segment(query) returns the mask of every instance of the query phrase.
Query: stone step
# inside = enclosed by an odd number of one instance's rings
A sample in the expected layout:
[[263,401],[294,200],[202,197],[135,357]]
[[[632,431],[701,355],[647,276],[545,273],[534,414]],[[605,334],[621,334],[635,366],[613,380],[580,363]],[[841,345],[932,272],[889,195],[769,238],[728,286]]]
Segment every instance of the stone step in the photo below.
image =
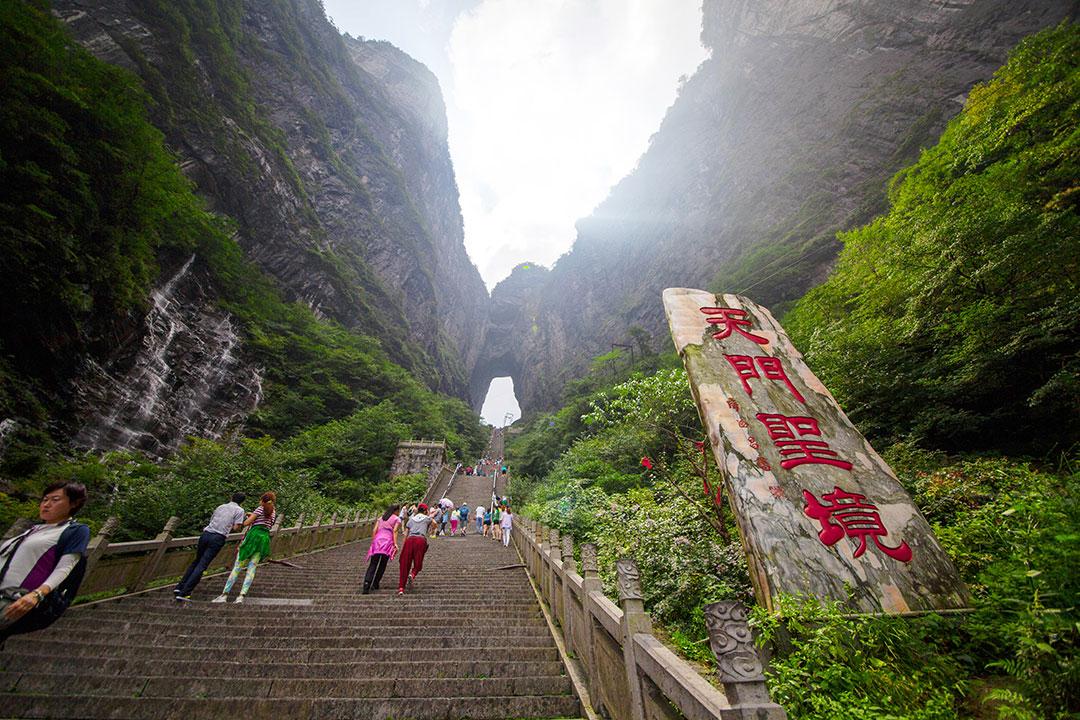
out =
[[[538,661],[466,660],[450,663],[434,663],[424,660],[320,662],[298,663],[286,658],[272,658],[259,664],[258,675],[262,678],[360,679],[374,677],[401,678],[431,678],[454,677],[499,678],[560,676],[564,671],[561,662],[549,660]],[[0,669],[10,674],[25,673],[50,673],[62,676],[89,674],[105,676],[169,676],[180,679],[211,677],[244,678],[251,672],[251,662],[239,662],[212,656],[206,659],[138,658],[118,657],[114,654],[94,657],[58,657],[41,654],[14,654],[6,652],[0,654]]]
[[492,624],[513,624],[543,617],[538,606],[509,609],[496,608],[473,611],[459,609],[447,610],[431,604],[409,603],[404,599],[392,606],[376,607],[369,610],[361,608],[328,608],[316,605],[292,606],[224,603],[177,607],[177,603],[171,599],[158,605],[136,610],[101,609],[104,605],[91,611],[72,611],[65,619],[65,624],[77,622],[93,623],[99,620],[122,620],[135,618],[173,623],[199,622],[205,619],[212,619],[228,622],[249,620],[264,623],[310,622],[314,617],[330,624],[350,626],[369,624],[371,620],[405,622],[415,619],[418,625],[432,622],[452,626],[460,622],[471,621]]
[[[392,624],[361,625],[330,630],[290,625],[275,627],[273,636],[281,638],[311,639],[326,638],[379,639],[409,637],[444,637],[461,640],[465,645],[477,638],[550,637],[550,631],[542,620],[532,623],[517,623],[512,626],[491,626],[488,622],[478,621],[471,627],[457,624],[448,628],[443,620],[435,619],[428,623],[420,624],[404,622]],[[189,636],[236,636],[261,632],[266,627],[259,621],[207,622],[205,618],[196,623],[145,622],[137,620],[114,620],[69,626],[63,635],[71,642],[98,637],[112,637],[123,635],[131,641],[146,641],[155,640],[166,634],[177,633]]]
[[[346,637],[319,635],[306,638],[282,637],[271,634],[202,634],[184,635],[173,632],[157,634],[123,633],[115,634],[77,635],[62,641],[72,647],[145,647],[155,650],[162,650],[166,648],[232,651],[275,650],[341,650],[345,649],[366,650],[396,649],[402,642],[401,636]],[[464,646],[481,653],[499,653],[504,651],[554,647],[554,642],[549,635],[532,634],[515,636],[512,641],[506,637],[491,637],[464,639],[454,635],[432,636],[413,634],[422,640],[421,648],[432,651],[458,648]],[[8,640],[10,652],[33,647],[38,640],[32,637],[16,637]]]
[[300,569],[271,563],[260,567],[247,604],[210,604],[223,584],[220,576],[202,582],[192,603],[176,603],[169,588],[73,609],[51,629],[29,636],[11,638],[0,656],[0,717],[155,719],[204,717],[403,718],[530,718],[578,716],[580,708],[528,579],[521,568],[491,570],[518,562],[516,551],[474,537],[431,540],[424,571],[405,597],[396,596],[397,565],[389,566],[380,591],[364,595],[359,592],[366,563],[366,541],[294,558]]
[[180,678],[164,676],[134,676],[80,675],[60,677],[51,674],[17,673],[0,673],[0,692],[27,695],[65,695],[159,698],[256,698],[274,697],[303,698],[405,698],[436,696],[450,698],[485,697],[513,695],[566,695],[572,692],[566,676],[480,678],[476,677],[338,679],[292,678],[253,678],[240,681],[235,677]]
[[459,718],[472,718],[476,720],[502,720],[506,718],[577,717],[581,707],[573,695],[521,696],[493,696],[481,698],[467,698],[428,696],[421,698],[362,698],[356,699],[312,698],[268,698],[244,699],[241,706],[232,698],[179,699],[166,702],[153,698],[109,697],[90,697],[73,694],[45,696],[11,694],[4,698],[4,713],[11,717],[44,718],[71,718],[76,707],[77,717],[89,720],[188,720],[192,718],[228,718],[241,716],[247,720],[281,720],[285,718],[309,718],[319,720],[389,720],[393,718],[414,718],[418,720],[455,720]]
[[[21,639],[11,638],[5,648],[5,654],[25,651],[65,653],[73,657],[99,657],[122,651],[124,656],[130,658],[154,658],[167,657],[179,660],[206,660],[221,656],[220,646],[196,645],[191,647],[175,644],[173,638],[164,638],[153,646],[119,646],[109,643],[88,643],[70,644],[63,640],[30,637]],[[396,660],[405,651],[422,655],[431,654],[443,648],[427,643],[402,643],[402,647],[313,649],[298,648],[289,652],[288,658],[295,663],[316,662],[375,662]],[[525,646],[518,644],[508,648],[489,648],[488,652],[497,653],[500,659],[519,661],[538,660],[544,661],[558,660],[557,650],[552,646]],[[250,664],[256,664],[266,659],[264,653],[253,653],[246,656],[241,654],[235,659]]]

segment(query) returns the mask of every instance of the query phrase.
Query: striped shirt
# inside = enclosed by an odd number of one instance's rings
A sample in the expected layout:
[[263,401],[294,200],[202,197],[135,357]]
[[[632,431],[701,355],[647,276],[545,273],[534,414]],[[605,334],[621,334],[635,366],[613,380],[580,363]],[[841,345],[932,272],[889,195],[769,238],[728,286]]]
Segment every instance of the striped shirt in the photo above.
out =
[[268,530],[272,528],[277,515],[276,508],[271,516],[267,517],[264,509],[261,504],[254,512],[255,517],[252,527],[261,525],[266,527]]

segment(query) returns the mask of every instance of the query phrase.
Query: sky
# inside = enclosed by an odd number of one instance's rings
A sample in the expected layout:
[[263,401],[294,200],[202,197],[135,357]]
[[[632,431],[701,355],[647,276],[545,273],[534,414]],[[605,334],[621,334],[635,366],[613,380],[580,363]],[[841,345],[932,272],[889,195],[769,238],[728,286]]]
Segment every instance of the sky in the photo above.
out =
[[[527,261],[550,266],[573,245],[576,221],[589,215],[613,186],[633,169],[675,97],[682,76],[690,76],[708,54],[700,44],[701,0],[324,0],[325,10],[340,31],[371,39],[387,40],[426,65],[438,78],[447,107],[450,149],[461,197],[466,249],[490,290],[518,264]],[[485,405],[484,420],[500,427],[507,411],[521,417],[507,378]]]

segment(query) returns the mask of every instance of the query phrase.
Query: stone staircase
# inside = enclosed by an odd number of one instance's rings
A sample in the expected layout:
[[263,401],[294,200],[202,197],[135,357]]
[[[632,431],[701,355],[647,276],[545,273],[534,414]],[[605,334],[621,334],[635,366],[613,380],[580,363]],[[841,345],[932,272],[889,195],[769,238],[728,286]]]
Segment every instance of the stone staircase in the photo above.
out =
[[[432,539],[422,572],[410,593],[397,598],[397,563],[390,562],[378,592],[363,596],[359,591],[366,562],[367,541],[290,559],[298,568],[275,564],[261,565],[245,605],[209,603],[223,585],[223,577],[205,577],[190,604],[177,605],[167,589],[72,609],[57,624],[44,632],[10,639],[0,655],[0,717],[39,718],[312,718],[519,718],[576,717],[581,709],[523,568],[495,569],[520,562],[514,550],[472,534],[466,537]],[[458,477],[451,494],[453,501],[488,504],[491,478]]]

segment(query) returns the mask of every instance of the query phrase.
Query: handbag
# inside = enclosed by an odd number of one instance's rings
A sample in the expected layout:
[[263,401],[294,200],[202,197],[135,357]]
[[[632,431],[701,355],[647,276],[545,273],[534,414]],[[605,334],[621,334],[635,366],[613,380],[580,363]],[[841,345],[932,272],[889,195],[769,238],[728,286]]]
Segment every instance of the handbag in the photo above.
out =
[[[0,631],[5,630],[16,622],[23,622],[23,627],[20,631],[44,629],[57,620],[67,609],[74,597],[85,573],[86,561],[84,556],[76,565],[66,579],[50,592],[30,611],[16,620],[9,620],[1,614],[11,604],[32,591],[17,586],[0,588]],[[19,547],[35,528],[31,528],[10,545],[5,563],[0,571],[0,580],[5,576]]]
[[[0,588],[0,629],[4,629],[16,620],[9,620],[4,614],[8,606],[30,592],[21,587]],[[9,569],[14,556],[21,544],[35,528],[29,528],[9,547],[7,558],[0,572],[0,579],[5,577]]]

